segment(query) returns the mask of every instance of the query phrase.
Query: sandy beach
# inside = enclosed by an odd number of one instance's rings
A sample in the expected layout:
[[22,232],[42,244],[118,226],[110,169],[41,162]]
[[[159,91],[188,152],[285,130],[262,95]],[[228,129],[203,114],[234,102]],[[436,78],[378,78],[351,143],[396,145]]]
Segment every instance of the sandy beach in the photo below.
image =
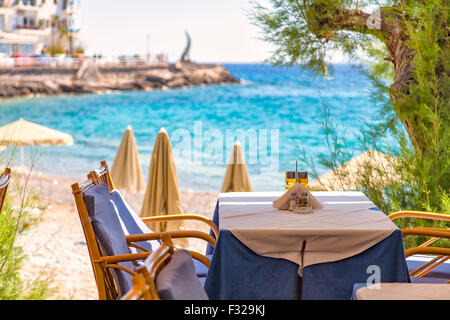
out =
[[[40,173],[33,173],[29,181],[29,188],[37,197],[33,204],[37,208],[33,209],[33,215],[38,217],[37,223],[33,225],[20,235],[18,242],[23,248],[28,257],[24,264],[23,273],[24,279],[34,280],[38,275],[52,279],[51,287],[56,289],[48,299],[72,299],[77,300],[98,299],[97,291],[87,248],[71,190],[71,184],[82,181],[82,177],[74,178],[57,177]],[[184,212],[199,214],[212,218],[218,194],[180,190]],[[125,199],[134,210],[138,213],[143,200],[143,193],[122,192]],[[189,244],[189,249],[204,253],[206,248],[206,242],[190,239]],[[204,223],[187,221],[184,225],[185,229],[194,229],[209,232],[209,228]]]

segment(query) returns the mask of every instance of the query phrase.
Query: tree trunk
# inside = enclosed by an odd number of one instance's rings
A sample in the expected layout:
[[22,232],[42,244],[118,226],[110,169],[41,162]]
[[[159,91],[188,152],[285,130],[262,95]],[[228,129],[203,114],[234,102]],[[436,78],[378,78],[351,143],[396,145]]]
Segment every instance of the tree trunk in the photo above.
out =
[[[390,93],[391,101],[395,111],[405,127],[408,133],[415,150],[422,152],[426,149],[425,143],[416,131],[417,125],[421,120],[414,116],[408,116],[406,112],[402,112],[405,105],[403,102],[409,93],[409,86],[414,85],[415,81],[413,75],[414,68],[412,62],[415,53],[414,50],[407,45],[409,38],[402,16],[393,12],[392,8],[382,8],[375,14],[369,14],[357,9],[353,10],[338,8],[331,14],[308,16],[308,24],[311,28],[313,33],[318,37],[328,39],[330,32],[344,30],[364,33],[373,35],[382,41],[385,45],[390,56],[389,60],[393,63],[395,72],[394,82],[390,88]],[[316,5],[312,12],[320,12],[324,9]]]
[[412,63],[411,63],[414,56],[414,51],[405,44],[404,40],[400,38],[397,32],[392,35],[388,36],[385,43],[392,59],[395,73],[394,82],[390,88],[390,96],[393,107],[397,115],[404,125],[408,133],[415,150],[421,152],[425,151],[425,146],[423,141],[416,131],[416,127],[418,120],[416,116],[403,116],[407,113],[402,112],[405,106],[404,99],[409,95],[409,86],[414,85],[415,81],[413,74],[414,69]]

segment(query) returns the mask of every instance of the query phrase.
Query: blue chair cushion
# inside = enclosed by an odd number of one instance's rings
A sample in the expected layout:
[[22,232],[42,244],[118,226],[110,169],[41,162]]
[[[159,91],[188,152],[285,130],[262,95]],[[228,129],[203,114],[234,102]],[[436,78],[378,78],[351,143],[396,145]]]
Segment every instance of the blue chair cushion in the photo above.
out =
[[410,276],[411,282],[412,283],[445,283],[450,280],[447,279],[438,278],[424,277],[418,277]]
[[[208,268],[201,262],[195,259],[193,259],[194,264],[197,276],[200,277],[206,277],[208,273]],[[205,255],[211,262],[212,256],[212,255]]]
[[206,277],[198,277],[199,281],[200,280],[202,287],[204,287],[206,281]]
[[[110,197],[109,188],[104,184],[100,184],[90,188],[84,192],[84,199],[91,221],[95,234],[97,238],[103,254],[110,256],[119,255],[130,254],[124,233]],[[132,275],[125,271],[116,268],[112,268],[112,274],[116,281],[119,291],[119,295],[125,294],[132,286],[131,279]],[[118,264],[131,270],[135,270],[135,265],[131,262],[120,262]]]
[[[152,230],[148,228],[148,227],[134,211],[126,202],[123,198],[121,194],[118,190],[113,190],[111,193],[111,199],[116,207],[120,218],[122,221],[125,228],[124,232],[132,235],[152,233]],[[161,243],[159,240],[153,240],[149,241],[145,241],[135,243],[150,251],[152,251],[159,247]]]
[[[129,206],[123,198],[121,194],[118,190],[113,190],[111,193],[111,199],[117,209],[118,214],[120,219],[123,223],[124,227],[124,233],[131,234],[140,234],[151,233],[153,232],[146,224],[142,222],[141,218]],[[197,277],[206,277],[208,272],[208,268],[204,264],[197,260],[193,259],[196,271]],[[150,251],[157,249],[161,245],[161,241],[157,240],[153,240],[151,241],[137,242],[138,245],[140,245]],[[207,255],[207,257],[211,260],[212,254]]]
[[188,251],[183,249],[180,249],[175,251],[167,265],[161,270],[156,279],[156,287],[159,295],[162,300],[208,300],[208,297],[199,278],[196,275],[192,257]]

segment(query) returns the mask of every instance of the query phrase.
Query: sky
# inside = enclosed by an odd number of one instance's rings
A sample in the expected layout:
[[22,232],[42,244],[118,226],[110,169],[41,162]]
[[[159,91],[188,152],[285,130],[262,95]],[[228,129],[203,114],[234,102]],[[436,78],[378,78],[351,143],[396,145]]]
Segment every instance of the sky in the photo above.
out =
[[[251,23],[247,11],[252,8],[249,0],[129,0],[125,1],[115,0],[81,0],[78,21],[81,43],[85,47],[87,55],[100,54],[105,56],[130,55],[139,54],[145,56],[149,47],[150,54],[166,53],[171,61],[175,61],[179,59],[186,44],[185,29],[190,35],[192,40],[190,58],[196,62],[224,63],[229,62],[261,62],[270,57],[273,47],[261,39],[260,29]],[[335,62],[339,62],[339,57],[335,57]]]

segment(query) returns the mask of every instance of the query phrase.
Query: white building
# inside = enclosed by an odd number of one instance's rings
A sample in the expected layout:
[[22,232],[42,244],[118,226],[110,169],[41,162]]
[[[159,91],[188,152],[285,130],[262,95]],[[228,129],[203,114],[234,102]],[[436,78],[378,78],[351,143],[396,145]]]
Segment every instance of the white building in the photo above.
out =
[[61,43],[62,35],[64,35],[66,44],[64,50],[71,52],[79,31],[76,21],[79,5],[79,0],[0,0],[0,53],[5,53],[11,55],[19,53],[25,55],[38,54],[47,49]]

